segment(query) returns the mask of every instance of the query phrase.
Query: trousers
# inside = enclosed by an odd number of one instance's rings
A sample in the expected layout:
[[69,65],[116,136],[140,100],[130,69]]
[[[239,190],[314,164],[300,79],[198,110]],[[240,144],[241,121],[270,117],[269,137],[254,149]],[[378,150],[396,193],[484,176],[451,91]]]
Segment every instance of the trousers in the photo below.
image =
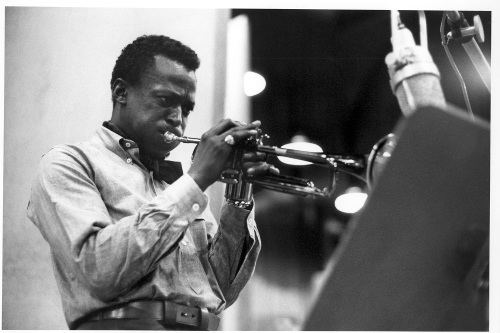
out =
[[146,318],[139,319],[106,319],[95,321],[89,321],[82,324],[75,330],[164,330],[193,330],[193,328],[189,328],[169,327],[154,319]]

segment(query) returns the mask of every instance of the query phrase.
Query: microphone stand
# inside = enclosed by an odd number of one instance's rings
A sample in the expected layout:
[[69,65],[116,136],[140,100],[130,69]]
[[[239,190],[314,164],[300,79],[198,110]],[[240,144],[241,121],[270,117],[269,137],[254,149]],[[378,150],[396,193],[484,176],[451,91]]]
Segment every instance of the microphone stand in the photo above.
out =
[[484,39],[484,31],[478,15],[474,19],[474,26],[470,27],[463,15],[463,14],[456,11],[447,11],[445,12],[448,17],[452,31],[447,36],[459,41],[462,45],[487,88],[491,94],[491,68],[484,55],[478,45],[474,37],[475,35],[481,43]]

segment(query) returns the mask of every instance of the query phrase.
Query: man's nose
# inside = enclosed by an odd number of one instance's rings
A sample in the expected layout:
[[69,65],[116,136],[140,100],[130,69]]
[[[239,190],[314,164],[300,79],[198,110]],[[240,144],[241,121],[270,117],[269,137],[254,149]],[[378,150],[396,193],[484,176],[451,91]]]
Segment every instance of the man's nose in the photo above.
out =
[[180,106],[178,106],[178,107],[170,109],[167,118],[167,124],[168,122],[171,126],[176,127],[180,126],[182,123],[182,110]]

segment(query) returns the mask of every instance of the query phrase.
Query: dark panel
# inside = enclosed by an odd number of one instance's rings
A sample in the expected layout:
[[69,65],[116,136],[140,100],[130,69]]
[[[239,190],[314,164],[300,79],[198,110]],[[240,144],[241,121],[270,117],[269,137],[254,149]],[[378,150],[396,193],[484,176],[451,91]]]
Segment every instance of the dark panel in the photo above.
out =
[[408,119],[402,128],[400,139],[392,156],[360,215],[350,223],[350,230],[341,243],[338,261],[320,293],[305,325],[305,330],[355,330],[388,331],[392,330],[457,331],[467,330],[478,331],[488,329],[487,314],[488,292],[477,289],[482,276],[487,273],[489,231],[490,141],[489,127],[481,122],[474,123],[462,116],[463,110],[422,109]]

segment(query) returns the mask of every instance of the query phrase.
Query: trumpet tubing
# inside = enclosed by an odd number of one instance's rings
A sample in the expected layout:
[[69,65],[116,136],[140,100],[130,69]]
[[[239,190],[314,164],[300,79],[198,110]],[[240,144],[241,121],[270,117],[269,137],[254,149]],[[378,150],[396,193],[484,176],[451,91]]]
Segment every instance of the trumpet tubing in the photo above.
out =
[[[246,176],[240,168],[240,160],[244,149],[251,149],[271,155],[293,158],[328,167],[330,170],[342,172],[356,177],[364,181],[370,189],[378,175],[387,162],[387,158],[391,155],[397,139],[393,134],[389,134],[376,143],[369,155],[348,155],[319,153],[262,145],[260,140],[256,140],[249,145],[235,145],[236,152],[233,156],[232,169],[224,170],[218,180],[226,184],[226,198],[238,200],[250,200],[252,191],[252,184],[275,191],[278,191],[301,196],[318,197],[329,197],[333,191],[333,178],[330,187],[323,190],[314,187],[313,183],[307,180],[295,177],[280,175],[252,177]],[[200,138],[180,137],[167,131],[164,135],[166,142],[200,143]]]

